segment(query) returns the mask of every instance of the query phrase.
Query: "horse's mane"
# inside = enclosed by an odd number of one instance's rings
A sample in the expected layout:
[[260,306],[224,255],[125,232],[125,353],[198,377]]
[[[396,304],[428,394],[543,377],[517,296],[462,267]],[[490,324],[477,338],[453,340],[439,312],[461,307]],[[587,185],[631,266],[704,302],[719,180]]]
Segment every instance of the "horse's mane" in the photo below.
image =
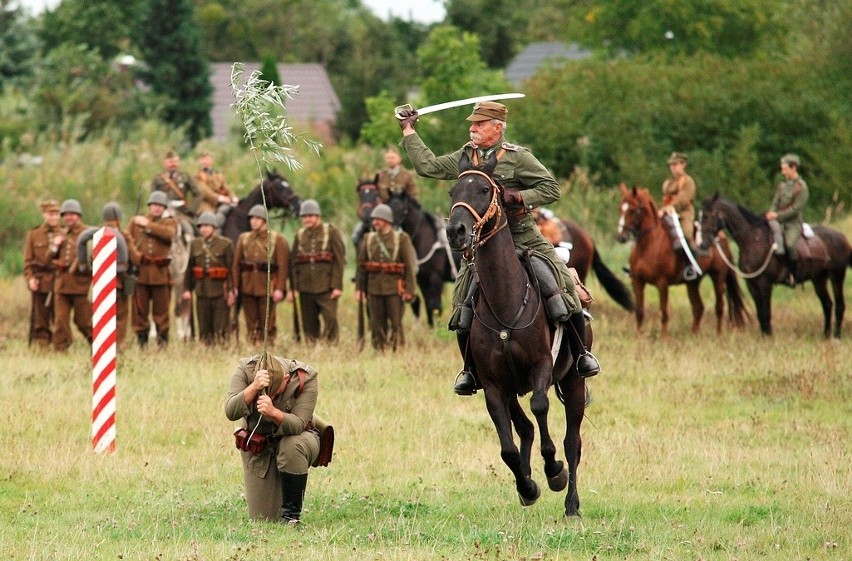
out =
[[765,217],[757,214],[750,210],[744,206],[738,203],[733,203],[737,208],[749,224],[756,227],[763,227],[769,225]]
[[650,207],[653,216],[656,217],[657,215],[657,208],[654,200],[647,188],[637,188],[636,190],[638,198],[641,200],[645,199],[644,200],[646,206]]

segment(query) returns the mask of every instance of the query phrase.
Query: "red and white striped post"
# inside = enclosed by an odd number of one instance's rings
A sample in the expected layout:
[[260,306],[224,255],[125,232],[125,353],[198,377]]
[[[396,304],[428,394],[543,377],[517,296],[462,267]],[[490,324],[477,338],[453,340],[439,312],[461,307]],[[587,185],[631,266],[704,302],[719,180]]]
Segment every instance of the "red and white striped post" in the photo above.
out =
[[93,335],[92,354],[93,376],[92,421],[92,444],[95,453],[114,452],[116,431],[115,423],[116,401],[116,282],[117,244],[115,232],[108,228],[101,228],[93,237]]

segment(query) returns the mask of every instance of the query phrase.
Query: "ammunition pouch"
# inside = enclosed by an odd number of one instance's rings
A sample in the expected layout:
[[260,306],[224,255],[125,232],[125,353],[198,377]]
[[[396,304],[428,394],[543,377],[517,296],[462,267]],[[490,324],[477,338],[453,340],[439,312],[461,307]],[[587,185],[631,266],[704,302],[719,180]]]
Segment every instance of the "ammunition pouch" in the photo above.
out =
[[368,273],[373,273],[396,274],[402,275],[405,271],[405,264],[397,262],[377,262],[370,261],[363,263],[364,270]]
[[67,271],[70,266],[60,259],[54,259],[51,263],[54,270],[61,272]]
[[265,451],[268,445],[266,436],[258,434],[252,434],[245,428],[240,428],[234,431],[235,443],[237,449],[249,452],[254,455],[258,455]]
[[299,263],[333,262],[334,258],[333,254],[331,252],[325,251],[324,252],[306,253],[299,253],[296,257],[296,262]]
[[206,269],[204,267],[196,266],[192,268],[193,279],[202,280],[205,276],[210,278],[212,280],[225,280],[228,276],[228,268],[224,267],[210,267]]
[[38,261],[32,261],[30,264],[30,268],[34,274],[38,274],[49,273],[53,272],[54,268],[53,263],[45,263]]
[[241,272],[266,272],[268,271],[274,273],[278,272],[278,264],[271,264],[264,262],[257,262],[241,261],[239,267]]

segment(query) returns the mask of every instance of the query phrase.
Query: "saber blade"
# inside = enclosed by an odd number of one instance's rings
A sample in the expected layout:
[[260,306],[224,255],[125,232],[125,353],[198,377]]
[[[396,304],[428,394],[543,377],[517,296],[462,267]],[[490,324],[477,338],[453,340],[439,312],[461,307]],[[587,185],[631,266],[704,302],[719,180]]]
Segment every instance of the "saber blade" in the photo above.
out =
[[[446,102],[428,106],[417,110],[419,115],[423,115],[448,109],[487,101],[522,98],[526,95],[522,93],[512,92],[514,93],[508,93],[487,95]],[[405,110],[412,111],[415,109],[409,104],[404,104],[395,108],[395,115],[400,121],[403,117],[399,114]]]

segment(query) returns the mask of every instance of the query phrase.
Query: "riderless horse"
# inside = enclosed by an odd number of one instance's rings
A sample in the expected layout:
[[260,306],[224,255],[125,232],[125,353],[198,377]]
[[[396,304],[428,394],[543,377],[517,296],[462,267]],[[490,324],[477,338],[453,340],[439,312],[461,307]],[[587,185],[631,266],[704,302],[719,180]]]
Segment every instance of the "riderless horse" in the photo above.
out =
[[[727,230],[739,245],[739,257],[737,271],[743,277],[756,305],[761,332],[766,335],[771,335],[771,298],[773,285],[782,283],[786,270],[783,260],[776,255],[772,235],[767,219],[717,194],[703,202],[701,213],[702,247],[719,246],[719,232]],[[795,280],[800,283],[810,280],[821,303],[824,317],[824,336],[839,338],[845,309],[845,302],[843,290],[847,266],[852,268],[852,249],[846,237],[838,231],[822,225],[817,225],[812,228],[814,236],[800,239],[797,246],[799,257]],[[832,300],[826,288],[830,278],[834,297],[834,328],[832,333]]]
[[[518,396],[532,392],[530,403],[540,434],[544,470],[550,489],[560,491],[568,486],[565,502],[565,515],[579,515],[577,472],[581,450],[580,428],[586,403],[585,380],[573,373],[571,366],[574,361],[567,334],[563,338],[561,326],[554,326],[548,319],[536,279],[530,276],[518,257],[501,201],[501,189],[491,177],[497,160],[492,157],[483,170],[473,169],[468,160],[460,163],[461,174],[451,190],[452,207],[446,229],[451,248],[462,253],[479,284],[468,346],[470,358],[474,361],[485,396],[486,406],[499,436],[502,459],[513,473],[521,505],[532,505],[540,495],[540,488],[531,476],[530,458],[535,429],[519,402]],[[568,469],[556,457],[556,449],[548,423],[549,400],[548,393],[551,384],[564,405],[567,425],[564,448]],[[520,437],[520,449],[514,442],[513,429]],[[591,329],[587,329],[587,347],[591,349]]]
[[[674,251],[670,235],[658,215],[656,206],[647,189],[628,188],[620,184],[622,195],[617,235],[618,242],[625,243],[631,236],[636,240],[630,255],[630,275],[635,298],[637,327],[641,330],[644,319],[644,290],[646,283],[658,287],[661,315],[661,333],[664,340],[669,338],[668,290],[670,285],[685,283],[692,310],[692,333],[698,333],[705,306],[698,291],[702,275],[687,281],[684,276],[685,259]],[[721,334],[725,304],[723,294],[727,294],[730,321],[736,327],[743,326],[747,317],[741,291],[735,273],[726,264],[722,254],[730,261],[731,253],[726,240],[721,240],[720,245],[705,256],[696,256],[701,271],[712,279],[716,300],[715,309],[717,334]]]

